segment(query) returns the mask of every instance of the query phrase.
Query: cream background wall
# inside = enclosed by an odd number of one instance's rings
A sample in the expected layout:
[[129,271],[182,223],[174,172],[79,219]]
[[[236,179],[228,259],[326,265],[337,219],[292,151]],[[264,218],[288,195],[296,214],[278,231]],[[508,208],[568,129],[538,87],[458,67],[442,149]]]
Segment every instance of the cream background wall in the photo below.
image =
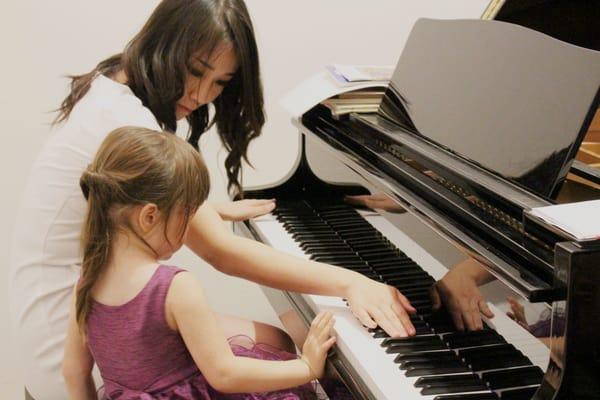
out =
[[[0,139],[0,172],[1,176],[0,241],[0,331],[0,399],[22,399],[23,385],[8,326],[6,261],[16,209],[31,164],[49,133],[50,111],[58,105],[65,93],[67,80],[60,78],[67,74],[86,72],[103,58],[119,51],[141,26],[158,2],[154,0],[111,0],[97,1],[55,0],[51,1],[22,0],[3,3],[0,19],[0,50],[2,57],[0,80]],[[440,0],[295,0],[246,0],[254,22],[260,52],[268,118],[263,135],[250,146],[250,158],[256,169],[246,169],[244,179],[247,185],[268,184],[283,176],[291,166],[297,153],[296,133],[289,124],[289,118],[278,105],[278,99],[296,84],[328,63],[373,64],[395,64],[407,35],[416,18],[423,16],[438,18],[478,18],[485,7],[487,0],[456,0],[451,2]],[[205,283],[207,294],[215,309],[277,324],[276,317],[257,286],[251,283],[223,276],[183,250],[173,262],[193,268]],[[224,155],[216,135],[211,131],[202,138],[202,151],[211,170],[213,185],[211,199],[225,199],[222,164]]]

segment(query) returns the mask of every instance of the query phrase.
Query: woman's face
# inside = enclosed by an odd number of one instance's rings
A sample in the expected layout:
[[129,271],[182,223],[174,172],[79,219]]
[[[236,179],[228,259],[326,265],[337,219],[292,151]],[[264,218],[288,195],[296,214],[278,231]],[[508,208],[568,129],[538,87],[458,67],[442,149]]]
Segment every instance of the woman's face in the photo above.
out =
[[238,67],[238,59],[231,44],[226,44],[220,46],[215,50],[210,58],[200,55],[194,56],[187,76],[183,95],[176,104],[176,116],[177,120],[183,119],[199,107],[210,103],[220,95],[226,85],[233,77]]

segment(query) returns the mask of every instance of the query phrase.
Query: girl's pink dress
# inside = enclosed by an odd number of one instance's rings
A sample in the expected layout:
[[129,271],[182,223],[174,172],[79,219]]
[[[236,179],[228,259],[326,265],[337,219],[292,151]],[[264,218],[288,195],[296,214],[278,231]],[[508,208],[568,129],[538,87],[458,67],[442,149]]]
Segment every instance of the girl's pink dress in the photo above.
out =
[[[179,400],[198,399],[257,400],[261,399],[278,400],[314,399],[316,395],[311,384],[288,390],[265,393],[223,394],[212,388],[198,369],[179,334],[169,328],[165,318],[165,299],[173,277],[183,270],[176,267],[161,265],[140,293],[130,301],[120,306],[108,306],[95,301],[88,319],[88,332],[89,348],[98,366],[104,381],[105,399],[116,400],[129,400],[174,399]],[[249,337],[234,337],[228,341],[235,355],[268,360],[287,360],[296,358],[297,356],[263,344],[254,344]],[[244,340],[251,345],[247,346],[240,345]]]

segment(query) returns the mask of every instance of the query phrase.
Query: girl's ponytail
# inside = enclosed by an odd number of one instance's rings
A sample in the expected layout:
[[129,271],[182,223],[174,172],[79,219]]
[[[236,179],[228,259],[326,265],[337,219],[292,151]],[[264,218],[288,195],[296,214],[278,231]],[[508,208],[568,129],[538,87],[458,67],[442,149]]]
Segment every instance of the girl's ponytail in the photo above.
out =
[[98,279],[103,269],[108,263],[110,258],[112,238],[114,231],[114,222],[110,210],[113,203],[113,195],[118,187],[109,177],[87,169],[80,179],[80,186],[88,204],[87,213],[81,237],[83,259],[80,279],[77,286],[76,303],[76,319],[80,327],[85,331],[85,323],[92,307],[92,301],[91,290]]

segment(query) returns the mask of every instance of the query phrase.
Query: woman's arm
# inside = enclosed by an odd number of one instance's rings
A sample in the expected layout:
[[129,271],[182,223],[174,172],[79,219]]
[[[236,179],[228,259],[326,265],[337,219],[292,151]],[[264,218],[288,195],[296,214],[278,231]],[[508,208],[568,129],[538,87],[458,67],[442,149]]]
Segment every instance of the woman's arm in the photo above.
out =
[[219,216],[210,205],[204,204],[197,212],[191,223],[186,243],[188,247],[223,273],[240,277],[268,286],[295,292],[342,297],[347,299],[354,314],[364,326],[373,327],[379,325],[389,334],[394,337],[411,335],[415,332],[407,312],[415,312],[408,300],[395,288],[370,280],[355,272],[321,263],[309,261],[294,257],[252,240],[236,236],[226,228]]
[[75,301],[76,295],[74,289],[72,297],[72,301],[69,318],[62,370],[70,399],[85,400],[97,400],[97,395],[95,385],[91,372],[93,367],[94,361],[92,356],[81,334],[75,318]]
[[182,272],[175,276],[167,295],[166,305],[167,319],[174,322],[196,364],[211,386],[221,392],[228,393],[257,392],[272,391],[296,387],[322,376],[324,363],[328,349],[332,346],[335,340],[330,334],[333,324],[333,320],[322,315],[316,318],[305,347],[305,360],[269,361],[235,356],[226,340],[223,332],[205,298],[200,283],[189,273]]

